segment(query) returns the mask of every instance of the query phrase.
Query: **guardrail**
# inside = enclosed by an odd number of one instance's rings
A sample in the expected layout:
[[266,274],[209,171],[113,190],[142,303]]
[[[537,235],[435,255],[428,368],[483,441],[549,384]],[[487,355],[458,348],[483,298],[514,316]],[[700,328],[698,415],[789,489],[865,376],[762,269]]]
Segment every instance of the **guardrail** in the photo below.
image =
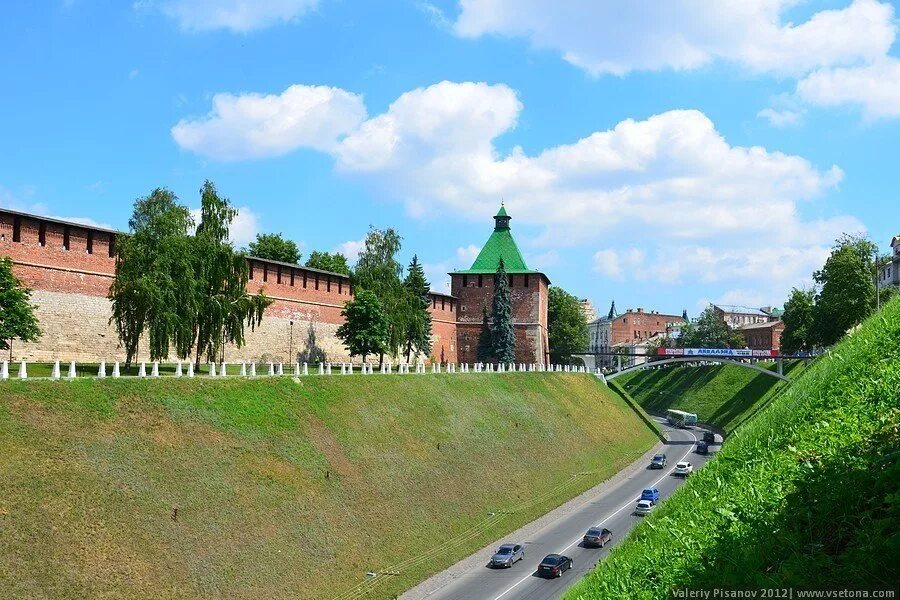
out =
[[327,362],[317,363],[297,362],[287,368],[283,362],[267,362],[243,361],[238,363],[218,362],[208,362],[197,365],[190,361],[179,361],[168,363],[142,361],[126,367],[118,361],[80,364],[73,360],[64,365],[58,360],[51,363],[41,362],[28,362],[23,360],[18,363],[18,371],[14,376],[9,361],[0,361],[0,380],[18,379],[23,380],[39,379],[68,380],[87,378],[157,378],[161,377],[192,378],[197,377],[212,378],[235,377],[249,378],[262,377],[347,375],[453,373],[500,373],[545,372],[587,373],[592,372],[583,366],[534,363],[495,364],[491,363],[394,363],[335,363]]

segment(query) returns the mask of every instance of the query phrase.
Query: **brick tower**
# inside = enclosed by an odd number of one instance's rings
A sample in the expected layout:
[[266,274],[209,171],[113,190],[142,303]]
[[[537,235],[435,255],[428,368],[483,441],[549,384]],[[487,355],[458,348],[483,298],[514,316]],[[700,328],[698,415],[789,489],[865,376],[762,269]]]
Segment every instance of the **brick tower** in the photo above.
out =
[[516,363],[546,363],[548,359],[547,318],[549,279],[542,273],[528,268],[511,233],[510,218],[502,204],[500,209],[494,218],[495,224],[493,231],[474,262],[469,269],[451,272],[451,295],[458,299],[457,324],[457,349],[460,362],[472,363],[476,361],[476,349],[482,323],[482,306],[486,307],[490,315],[494,288],[494,279],[501,257],[510,280],[512,314],[516,340]]

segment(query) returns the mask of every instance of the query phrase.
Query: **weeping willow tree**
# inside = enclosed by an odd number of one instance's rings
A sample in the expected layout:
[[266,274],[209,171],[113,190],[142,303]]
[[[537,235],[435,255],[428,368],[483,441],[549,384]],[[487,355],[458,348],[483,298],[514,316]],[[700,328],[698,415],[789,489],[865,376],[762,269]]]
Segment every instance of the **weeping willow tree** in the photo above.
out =
[[200,219],[194,240],[194,275],[198,288],[196,317],[194,327],[196,334],[196,363],[205,355],[209,360],[224,359],[224,347],[229,343],[242,347],[245,342],[245,326],[249,326],[252,330],[261,323],[265,309],[272,303],[262,292],[252,295],[246,292],[246,287],[249,277],[249,270],[246,258],[243,254],[236,252],[229,240],[229,228],[237,212],[228,200],[219,196],[213,184],[207,180],[201,190],[201,204]]
[[245,256],[235,251],[228,239],[230,225],[237,213],[228,200],[219,197],[212,183],[207,181],[201,191],[200,221],[195,235],[190,235],[194,223],[189,209],[181,204],[171,191],[159,188],[146,197],[137,200],[129,223],[130,233],[118,240],[115,278],[109,292],[112,303],[112,319],[129,365],[137,355],[141,341],[145,337],[151,360],[165,360],[173,349],[178,358],[187,358],[195,348],[197,362],[204,355],[211,360],[220,359],[227,343],[243,346],[245,326],[254,328],[260,324],[265,310],[271,302],[263,293],[249,295],[246,290],[249,273]]
[[192,241],[189,234],[193,224],[189,210],[178,203],[175,194],[165,188],[157,188],[147,196],[136,200],[129,224],[130,233],[117,238],[115,277],[109,291],[112,308],[111,322],[126,353],[126,365],[130,365],[137,355],[141,339],[145,336],[151,360],[165,359],[173,346],[179,357],[187,357],[193,345],[194,333],[192,323],[196,308],[196,282],[193,276]]

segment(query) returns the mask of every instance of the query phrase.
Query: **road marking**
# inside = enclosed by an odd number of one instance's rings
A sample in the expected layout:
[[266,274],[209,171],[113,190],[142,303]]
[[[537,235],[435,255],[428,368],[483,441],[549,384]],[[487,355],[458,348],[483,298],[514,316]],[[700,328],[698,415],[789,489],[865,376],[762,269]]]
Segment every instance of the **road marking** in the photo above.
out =
[[[499,600],[514,589],[527,580],[532,579],[533,571],[521,579],[494,598],[494,600]],[[627,507],[632,506],[637,499],[630,501],[621,507],[598,523],[598,527],[611,519]],[[695,441],[683,456],[682,461],[689,455],[694,446],[699,441],[692,431],[687,431]],[[649,487],[655,487],[660,482],[670,475],[674,471],[675,466],[654,482]],[[579,537],[571,544],[561,551],[566,552],[583,538]]]

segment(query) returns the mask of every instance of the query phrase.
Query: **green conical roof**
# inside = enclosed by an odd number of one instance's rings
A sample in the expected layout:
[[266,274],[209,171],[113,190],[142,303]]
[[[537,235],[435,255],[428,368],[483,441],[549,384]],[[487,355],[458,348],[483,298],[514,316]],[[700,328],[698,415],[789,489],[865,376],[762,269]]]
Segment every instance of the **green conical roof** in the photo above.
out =
[[466,270],[456,271],[462,274],[492,274],[496,272],[502,257],[505,270],[509,273],[537,273],[528,268],[508,226],[509,216],[502,205],[495,218],[497,223],[494,230],[481,250],[471,267]]

